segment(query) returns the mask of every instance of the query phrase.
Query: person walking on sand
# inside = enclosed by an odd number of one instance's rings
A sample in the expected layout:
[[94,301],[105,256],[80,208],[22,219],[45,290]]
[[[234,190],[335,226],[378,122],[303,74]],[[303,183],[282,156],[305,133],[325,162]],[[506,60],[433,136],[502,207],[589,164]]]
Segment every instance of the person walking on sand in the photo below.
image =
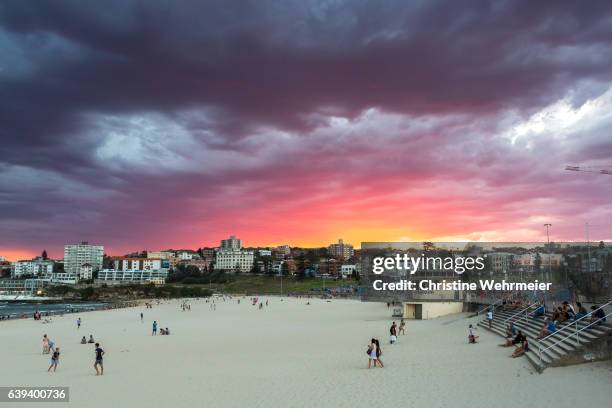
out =
[[376,366],[377,357],[376,352],[376,339],[372,338],[367,350],[368,358],[368,369],[371,368],[371,367],[373,363],[375,368]]
[[395,322],[394,320],[390,328],[390,344],[394,344],[397,340],[397,327]]
[[405,320],[402,318],[400,322],[399,330],[399,334],[401,335],[405,335]]
[[382,353],[383,355],[382,350],[378,339],[375,339],[376,349],[376,360],[378,364],[379,364],[381,368],[384,368],[384,365],[381,359]]
[[153,336],[157,334],[157,323],[155,320],[152,325],[152,334]]
[[55,372],[58,364],[59,363],[60,353],[60,349],[58,346],[54,351],[51,358],[51,364],[48,369],[48,371],[49,373],[53,367],[53,372]]
[[99,343],[95,343],[95,360],[94,367],[96,371],[96,375],[103,375],[104,368],[103,367],[103,357],[105,353],[103,349],[101,348]]
[[42,354],[49,354],[50,350],[49,345],[49,340],[47,336],[47,334],[44,334],[42,342],[43,343],[43,347]]
[[76,322],[77,324],[77,329],[80,329],[81,323],[82,322],[80,317],[79,317]]

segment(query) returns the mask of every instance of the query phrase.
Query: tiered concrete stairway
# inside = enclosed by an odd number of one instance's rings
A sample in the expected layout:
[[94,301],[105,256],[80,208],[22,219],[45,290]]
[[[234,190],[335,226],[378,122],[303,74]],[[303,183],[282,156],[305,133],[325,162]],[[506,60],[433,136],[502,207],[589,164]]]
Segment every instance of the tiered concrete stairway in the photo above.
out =
[[[544,323],[544,317],[525,317],[525,313],[531,312],[531,309],[524,313],[517,315],[518,310],[506,310],[498,306],[495,310],[491,331],[505,338],[506,334],[506,325],[512,321],[516,326],[518,330],[522,330],[528,337],[530,349],[525,355],[532,365],[541,373],[547,366],[557,366],[571,364],[573,354],[580,353],[588,344],[598,340],[612,333],[612,324],[609,316],[606,322],[599,325],[593,325],[579,332],[577,340],[576,335],[568,336],[576,332],[576,324],[571,320],[558,325],[558,332],[554,335],[542,340],[536,340]],[[579,330],[591,325],[590,316],[576,323]],[[479,326],[489,330],[488,320],[484,319],[478,322]],[[541,361],[539,353],[540,348],[544,350],[541,354]],[[552,313],[548,312],[546,316],[551,317]],[[572,326],[560,331],[563,327]]]

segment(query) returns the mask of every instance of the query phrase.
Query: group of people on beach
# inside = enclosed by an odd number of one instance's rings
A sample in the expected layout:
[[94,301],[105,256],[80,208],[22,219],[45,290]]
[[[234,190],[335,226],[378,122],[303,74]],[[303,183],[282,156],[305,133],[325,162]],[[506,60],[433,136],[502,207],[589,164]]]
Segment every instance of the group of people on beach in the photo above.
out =
[[[543,325],[537,339],[542,339],[554,333],[559,329],[559,325],[566,322],[575,322],[581,320],[586,320],[586,317],[590,314],[588,321],[592,324],[600,325],[606,321],[606,315],[604,309],[596,305],[591,305],[591,313],[588,313],[586,308],[580,302],[576,302],[576,309],[569,301],[565,301],[559,306],[553,306],[552,317],[544,317]],[[545,316],[546,310],[545,303],[542,301],[534,312],[529,315],[534,318]]]
[[390,344],[395,344],[397,341],[398,334],[403,335],[405,335],[405,320],[402,318],[400,322],[399,329],[399,331],[395,321],[393,321],[391,326],[389,330],[390,334]]
[[[152,328],[152,336],[156,336],[157,334],[158,325],[157,321],[153,321]],[[160,328],[160,335],[170,335],[170,331],[167,327],[165,328]]]
[[[52,372],[50,371],[56,372],[60,359],[60,347],[55,344],[45,333],[43,336],[43,346],[42,353],[45,355],[51,354],[51,358],[50,365],[47,371]],[[94,368],[96,371],[96,375],[103,375],[104,370],[103,365],[103,357],[105,353],[103,349],[101,348],[99,343],[95,343],[95,357]],[[82,337],[81,344],[87,344],[82,341],[85,340],[85,336]],[[94,336],[90,335],[90,342],[93,342],[93,337]]]
[[372,365],[375,367],[379,366],[384,369],[384,365],[381,359],[382,354],[382,350],[380,346],[380,343],[378,339],[372,338],[370,343],[367,348],[368,362],[368,370]]
[[510,347],[514,346],[516,348],[513,352],[510,357],[516,358],[521,356],[525,354],[529,349],[529,342],[525,333],[520,330],[518,330],[515,324],[512,323],[507,326],[506,331],[506,342],[498,345],[501,347]]
[[[368,361],[368,368],[380,366],[381,368],[385,367],[380,357],[382,356],[382,350],[380,346],[380,341],[373,337],[368,345],[367,351]],[[398,335],[405,335],[405,320],[402,318],[398,327],[395,321],[393,321],[389,329],[390,337],[390,345],[396,344]]]
[[89,340],[85,337],[87,336],[83,336],[81,340],[81,344],[91,344],[95,343],[95,341],[93,337],[94,336],[90,334]]

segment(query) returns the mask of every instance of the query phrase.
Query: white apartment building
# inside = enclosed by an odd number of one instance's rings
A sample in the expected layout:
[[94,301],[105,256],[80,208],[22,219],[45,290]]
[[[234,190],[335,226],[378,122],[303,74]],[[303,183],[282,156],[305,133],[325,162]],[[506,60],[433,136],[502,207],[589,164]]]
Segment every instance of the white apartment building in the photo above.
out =
[[39,257],[31,260],[22,260],[12,263],[11,268],[11,276],[14,278],[22,277],[23,276],[28,275],[40,277],[50,277],[53,272],[53,268],[54,262],[51,260],[45,260]]
[[350,244],[345,244],[342,239],[339,239],[337,243],[328,245],[328,251],[331,256],[337,258],[342,258],[346,259],[352,257],[354,254],[354,247]]
[[220,247],[221,250],[239,250],[242,248],[241,244],[241,240],[232,235],[227,239],[221,240]]
[[162,259],[158,258],[148,258],[126,257],[114,257],[113,260],[115,270],[124,271],[140,271],[157,270],[162,269]]
[[154,284],[164,283],[168,275],[168,269],[146,270],[126,270],[104,269],[98,272],[98,280],[102,281],[113,282],[156,283]]
[[64,251],[64,272],[77,274],[80,272],[80,268],[85,264],[90,264],[95,272],[96,271],[102,268],[104,250],[103,246],[93,245],[89,245],[88,242],[83,242],[79,244],[66,245]]
[[254,253],[250,251],[235,250],[219,249],[216,254],[215,269],[217,270],[234,271],[239,270],[242,272],[248,272],[252,269],[254,262]]
[[258,252],[259,256],[272,256],[272,251],[268,249],[259,249]]

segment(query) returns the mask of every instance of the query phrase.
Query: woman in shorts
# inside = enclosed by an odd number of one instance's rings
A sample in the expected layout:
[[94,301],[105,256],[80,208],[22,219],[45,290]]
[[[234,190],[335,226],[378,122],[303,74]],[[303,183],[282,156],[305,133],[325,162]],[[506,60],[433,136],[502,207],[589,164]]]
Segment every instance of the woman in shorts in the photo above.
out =
[[56,347],[52,355],[51,360],[51,364],[49,368],[48,367],[48,372],[50,372],[52,368],[55,373],[57,366],[59,362],[60,354],[60,348],[58,347]]
[[368,368],[371,368],[372,362],[374,365],[374,367],[376,367],[377,355],[376,339],[371,339],[371,343],[368,346],[367,352],[368,356]]

